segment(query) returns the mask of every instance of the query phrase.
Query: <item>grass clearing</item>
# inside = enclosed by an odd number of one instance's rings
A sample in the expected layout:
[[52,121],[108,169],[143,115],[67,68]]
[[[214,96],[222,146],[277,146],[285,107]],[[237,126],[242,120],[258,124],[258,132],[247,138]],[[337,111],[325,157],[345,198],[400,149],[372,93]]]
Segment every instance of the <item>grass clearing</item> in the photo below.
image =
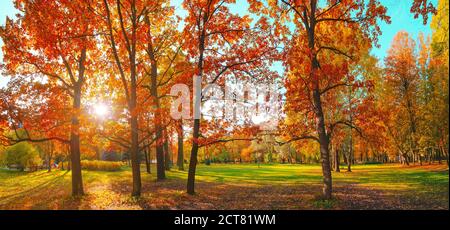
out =
[[[404,166],[395,164],[383,165],[355,165],[352,172],[346,172],[343,166],[340,173],[333,172],[334,200],[324,201],[318,198],[321,191],[321,169],[319,165],[264,164],[259,166],[254,164],[215,164],[208,166],[199,164],[196,180],[196,196],[190,196],[185,193],[187,171],[172,170],[167,172],[167,181],[156,182],[156,174],[147,174],[142,166],[142,176],[143,192],[140,199],[131,199],[131,170],[127,166],[118,172],[83,171],[83,179],[86,196],[74,198],[70,196],[71,189],[70,172],[58,171],[18,172],[0,169],[0,209],[448,209],[448,187],[449,177],[447,165]],[[152,167],[152,173],[157,171]]]

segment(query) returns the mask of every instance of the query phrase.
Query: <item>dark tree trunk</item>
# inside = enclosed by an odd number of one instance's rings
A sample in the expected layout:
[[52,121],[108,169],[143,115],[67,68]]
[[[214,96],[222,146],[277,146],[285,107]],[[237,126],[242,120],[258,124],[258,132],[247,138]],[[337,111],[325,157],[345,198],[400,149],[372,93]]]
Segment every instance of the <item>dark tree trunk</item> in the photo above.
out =
[[431,163],[432,149],[427,149],[427,158],[428,164],[432,164]]
[[[325,120],[323,112],[319,80],[317,73],[319,70],[319,63],[316,56],[312,54],[311,63],[312,68],[310,74],[313,83],[312,98],[312,102],[314,106],[314,111],[316,119],[316,130],[318,134],[318,139],[320,146],[320,152],[322,168],[323,180],[323,195],[325,199],[331,199],[332,195],[332,180],[330,163],[329,144],[329,137],[326,131]],[[315,50],[315,36],[316,16],[315,14],[317,5],[317,1],[311,1],[311,7],[310,12],[312,12],[309,16],[309,20],[305,20],[305,28],[308,38],[308,46],[311,50]],[[307,9],[303,9],[304,15],[308,15]]]
[[[150,76],[151,80],[151,84],[150,91],[153,98],[154,106],[155,113],[153,121],[155,129],[156,142],[155,147],[156,152],[157,174],[157,180],[160,181],[166,179],[165,173],[164,160],[163,137],[163,133],[162,118],[160,112],[160,103],[158,91],[158,79],[157,81],[158,74],[158,70],[157,61],[154,52],[153,44],[150,38],[147,45],[147,53],[151,62],[151,74]],[[150,22],[147,16],[145,19],[147,25],[150,27]],[[152,37],[150,28],[148,36]]]
[[183,127],[183,123],[181,119],[180,122],[178,132],[178,150],[177,161],[178,169],[180,170],[184,170],[184,163],[183,142],[184,136]]
[[[78,114],[73,114],[71,123],[72,129],[70,137],[71,166],[70,167],[72,171],[72,195],[75,196],[83,195],[84,193],[82,181],[81,165],[80,154],[80,139],[78,130],[79,124]],[[74,96],[73,107],[75,111],[79,111],[81,107],[81,84],[76,84],[74,88]]]
[[156,139],[160,141],[157,141],[155,149],[156,149],[156,153],[157,169],[157,180],[161,181],[162,180],[166,179],[165,173],[164,160],[164,153],[162,139],[162,129],[160,125],[157,125],[156,128]]
[[449,155],[448,150],[446,154],[445,153],[446,157],[447,166],[449,166]]
[[164,164],[165,170],[170,170],[171,168],[171,162],[169,148],[169,140],[167,132],[167,129],[164,129],[164,143],[163,147],[164,153]]
[[408,167],[409,165],[408,156],[405,152],[404,154],[402,154],[404,165],[405,163]]
[[352,157],[351,151],[350,153],[349,151],[349,156],[347,160],[348,161],[347,168],[347,172],[352,172],[351,168],[352,164],[352,160],[353,162]]
[[340,172],[340,163],[339,154],[339,150],[340,149],[336,148],[334,158],[334,162],[335,170],[336,172]]
[[68,162],[67,171],[71,171],[71,159],[69,159]]
[[195,194],[195,177],[197,161],[197,156],[199,147],[198,142],[199,133],[200,121],[199,119],[195,119],[194,122],[193,139],[190,159],[189,166],[188,174],[187,187],[187,193],[191,195]]
[[330,157],[330,163],[331,171],[335,171],[335,167],[336,161],[335,163],[336,158],[335,153],[336,153],[336,149],[333,145],[332,143],[331,145],[331,139],[330,142],[330,149],[329,151],[331,152]]
[[[141,184],[140,167],[140,163],[138,157],[139,152],[138,121],[137,115],[133,112],[136,110],[137,94],[136,96],[137,91],[136,84],[136,66],[134,65],[134,61],[131,61],[132,64],[131,69],[131,94],[129,108],[131,112],[130,124],[131,128],[131,145],[130,154],[132,171],[133,185],[132,196],[140,196],[141,192]],[[134,57],[131,59],[134,60]]]
[[[199,147],[198,141],[200,136],[200,119],[201,113],[200,109],[201,105],[201,89],[203,70],[203,62],[205,46],[205,36],[207,30],[203,29],[199,37],[199,57],[197,65],[198,71],[198,82],[194,82],[194,90],[196,95],[194,95],[194,116],[193,133],[191,154],[190,159],[188,172],[187,189],[187,193],[191,195],[195,195],[195,176],[197,163],[197,159]],[[203,18],[203,27],[208,19],[205,15]]]
[[152,161],[151,148],[149,145],[147,148],[147,154],[148,152],[147,156],[149,161],[149,173],[151,173],[151,167]]
[[145,148],[144,153],[145,160],[146,166],[146,170],[149,175],[151,173],[150,164],[149,158],[148,156],[148,152],[147,148]]
[[316,109],[317,127],[317,131],[319,135],[320,150],[321,156],[322,167],[323,181],[323,195],[325,199],[331,199],[332,195],[332,180],[330,163],[329,144],[329,138],[327,135],[325,128],[325,123],[322,108],[319,90],[316,89],[313,94]]
[[442,150],[441,146],[440,146],[437,152],[438,156],[437,154],[438,162],[440,164],[442,164],[442,158],[441,160],[442,154]]
[[[138,129],[138,121],[136,116],[132,116],[131,121],[131,135],[132,139],[130,155],[131,155],[132,174],[133,182],[133,187],[132,196],[140,196],[141,194],[141,182],[140,167],[140,163],[138,157],[139,150]],[[132,112],[134,109],[133,107]]]
[[[448,152],[445,151],[445,149],[444,145],[441,145],[440,148],[441,151],[440,158],[441,159],[442,154],[444,156],[448,166],[449,164],[449,159]],[[441,164],[441,160],[440,159],[440,164]]]
[[52,142],[48,143],[50,144],[50,149],[48,155],[48,172],[51,172],[51,162],[53,154],[53,144]]
[[[369,158],[368,152],[369,151],[365,150],[365,161],[366,163],[370,161]],[[349,160],[349,159],[348,158],[348,160]]]
[[137,197],[141,195],[141,177],[140,172],[139,149],[139,138],[138,134],[139,130],[138,117],[136,113],[137,105],[137,79],[136,52],[136,44],[137,22],[137,17],[135,9],[135,5],[134,2],[131,6],[131,19],[132,23],[131,36],[131,46],[129,51],[130,73],[130,99],[128,107],[131,114],[130,122],[131,130],[131,145],[130,154],[131,158],[132,170],[133,186],[132,195]]

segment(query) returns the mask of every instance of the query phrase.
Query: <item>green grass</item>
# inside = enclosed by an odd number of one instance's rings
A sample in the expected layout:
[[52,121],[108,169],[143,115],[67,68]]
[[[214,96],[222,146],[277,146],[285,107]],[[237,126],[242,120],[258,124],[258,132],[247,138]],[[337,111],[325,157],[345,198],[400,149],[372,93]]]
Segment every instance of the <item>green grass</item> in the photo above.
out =
[[[318,165],[301,165],[279,164],[264,164],[259,166],[254,164],[216,164],[211,166],[201,165],[198,166],[196,179],[201,181],[227,183],[244,183],[267,184],[278,184],[282,185],[293,184],[308,184],[321,183],[322,179],[321,167]],[[341,183],[359,183],[357,184],[379,187],[385,189],[399,189],[406,187],[413,189],[418,189],[426,187],[436,187],[448,186],[449,179],[448,170],[433,172],[426,168],[404,169],[406,168],[398,165],[372,165],[356,165],[352,167],[353,172],[346,172],[346,167],[341,167],[341,173],[333,172],[333,176],[334,182]],[[188,176],[186,172],[173,171],[168,177],[185,179]]]
[[[209,166],[203,165],[198,165],[196,179],[201,181],[210,182],[233,183],[277,184],[287,184],[310,183],[316,183],[321,181],[320,167],[316,165],[299,165],[277,164],[264,164],[260,165],[250,164],[214,164]],[[184,179],[187,178],[187,172],[178,172],[170,173],[169,176],[175,178],[180,178]]]
[[[191,197],[184,192],[188,171],[173,170],[166,172],[168,179],[164,182],[156,182],[155,173],[147,174],[142,166],[143,195],[141,199],[131,199],[131,171],[128,166],[117,172],[83,171],[83,179],[86,195],[80,199],[70,197],[71,185],[70,172],[55,170],[49,173],[45,171],[31,172],[18,172],[0,169],[0,209],[155,209],[188,208],[201,209],[208,208],[231,209],[238,208],[305,209],[348,209],[380,208],[431,209],[439,208],[448,209],[448,191],[449,175],[446,165],[435,165],[419,167],[406,167],[399,165],[355,165],[352,172],[346,172],[343,166],[340,173],[333,172],[333,183],[336,199],[325,201],[318,199],[321,190],[322,174],[320,165],[261,164],[215,164],[208,166],[202,164],[198,166],[196,179],[198,196]],[[157,171],[152,167],[152,173]],[[203,206],[196,206],[198,202]],[[381,204],[376,203],[381,199]]]

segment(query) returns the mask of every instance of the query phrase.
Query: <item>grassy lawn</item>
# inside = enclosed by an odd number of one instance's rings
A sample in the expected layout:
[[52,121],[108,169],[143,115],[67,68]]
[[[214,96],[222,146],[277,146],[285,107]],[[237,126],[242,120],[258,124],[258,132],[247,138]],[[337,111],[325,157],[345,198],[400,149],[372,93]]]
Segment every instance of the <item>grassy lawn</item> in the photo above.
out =
[[319,197],[321,190],[321,169],[319,165],[283,165],[279,164],[269,165],[239,164],[216,164],[211,166],[199,165],[196,180],[196,196],[188,196],[185,191],[187,172],[174,169],[168,172],[166,181],[156,182],[154,174],[147,174],[142,167],[143,195],[138,199],[131,198],[131,171],[126,166],[122,171],[116,172],[82,171],[86,196],[74,198],[70,196],[71,189],[70,172],[62,171],[41,171],[29,173],[23,172],[16,172],[0,169],[0,209],[448,209],[448,194],[449,177],[447,165],[402,166],[398,165],[355,165],[352,172],[346,172],[344,167],[340,173],[333,172],[334,199],[330,201],[322,201]]

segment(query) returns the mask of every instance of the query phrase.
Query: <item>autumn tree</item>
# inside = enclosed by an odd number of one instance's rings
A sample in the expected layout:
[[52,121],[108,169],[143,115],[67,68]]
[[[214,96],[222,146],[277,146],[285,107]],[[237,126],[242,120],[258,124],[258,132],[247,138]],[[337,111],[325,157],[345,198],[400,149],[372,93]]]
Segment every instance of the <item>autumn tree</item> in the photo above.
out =
[[[287,83],[287,98],[298,98],[292,102],[290,109],[308,114],[306,124],[314,127],[314,132],[308,131],[291,135],[293,140],[311,139],[317,141],[320,146],[321,159],[324,181],[323,196],[327,199],[331,198],[332,187],[329,146],[331,133],[334,127],[343,125],[352,126],[347,120],[339,120],[333,123],[328,122],[324,109],[327,104],[325,97],[333,98],[330,94],[337,88],[353,84],[345,80],[349,71],[349,66],[355,63],[359,58],[358,50],[366,44],[377,41],[377,35],[381,32],[376,21],[381,20],[389,22],[389,17],[385,16],[386,9],[377,1],[329,1],[323,5],[314,0],[308,1],[297,1],[284,0],[280,1],[270,1],[267,9],[260,5],[261,11],[272,16],[291,18],[296,30],[290,42],[290,46],[286,60],[290,76]],[[341,60],[338,65],[330,56]],[[335,39],[339,37],[339,42]]]
[[[183,7],[187,10],[188,14],[185,20],[185,28],[183,34],[185,42],[185,49],[189,59],[194,60],[196,67],[194,73],[199,79],[198,85],[194,85],[194,91],[201,92],[194,96],[193,109],[193,123],[192,146],[189,164],[189,168],[187,186],[187,194],[195,194],[194,186],[197,161],[197,157],[203,131],[201,130],[200,105],[203,100],[205,95],[201,90],[201,84],[225,83],[224,78],[234,72],[238,76],[257,76],[253,70],[258,69],[255,67],[267,62],[269,55],[273,55],[275,51],[269,39],[273,37],[270,33],[266,18],[262,18],[256,23],[257,27],[252,28],[250,24],[252,20],[248,15],[242,16],[231,13],[229,7],[236,1],[230,0],[203,0],[197,1],[187,0],[183,2]],[[261,74],[262,78],[268,74]],[[203,130],[208,127],[204,125]]]
[[[8,74],[13,78],[21,78],[25,80],[37,76],[45,76],[46,80],[52,82],[51,86],[63,89],[66,95],[70,95],[72,102],[72,111],[66,115],[71,116],[70,145],[72,168],[72,195],[83,195],[80,159],[80,130],[79,113],[82,108],[81,101],[83,87],[88,76],[92,76],[96,45],[94,37],[95,31],[95,21],[93,16],[88,10],[88,1],[36,1],[16,0],[15,5],[20,12],[15,20],[8,19],[6,25],[0,29],[0,35],[5,44],[3,48],[5,65]],[[39,141],[30,136],[26,136],[23,140],[32,141]]]
[[[390,103],[394,103],[393,107],[400,109],[402,108],[405,113],[397,113],[399,117],[400,121],[407,121],[405,125],[399,125],[392,127],[396,129],[403,129],[403,136],[407,136],[406,143],[408,143],[408,151],[410,151],[415,159],[418,152],[418,142],[417,144],[418,132],[418,89],[420,78],[417,65],[416,42],[409,36],[408,32],[400,31],[394,38],[385,61],[385,68],[387,80],[390,84],[392,91],[395,95],[394,100]],[[403,151],[402,154],[408,164],[407,152]],[[405,118],[401,116],[405,114]]]
[[143,67],[148,79],[146,87],[150,93],[152,101],[153,115],[153,124],[155,132],[155,143],[157,162],[157,177],[159,181],[165,179],[165,174],[164,170],[170,168],[168,133],[168,125],[171,122],[168,115],[169,102],[167,96],[171,87],[183,71],[188,71],[189,67],[181,54],[180,34],[176,29],[177,21],[174,15],[174,8],[169,5],[170,1],[158,1],[152,11],[148,11],[145,17],[145,40],[142,47],[146,54],[145,59],[148,65]]
[[434,5],[428,0],[414,0],[410,9],[410,12],[413,13],[414,17],[415,18],[419,18],[417,17],[422,16],[424,25],[427,24],[428,18],[430,14],[431,13],[435,14],[436,13],[436,9]]
[[431,118],[432,137],[437,148],[446,155],[448,164],[449,155],[448,151],[449,145],[448,141],[449,113],[449,96],[448,92],[449,86],[449,33],[449,0],[438,0],[437,13],[433,17],[431,22],[432,34],[431,43],[429,49],[429,60],[428,65],[431,70],[430,78],[427,81],[431,87],[430,100],[427,106],[428,115],[427,119]]
[[132,168],[133,184],[132,196],[140,196],[141,192],[141,186],[140,165],[138,157],[139,153],[139,129],[138,118],[139,110],[137,102],[138,95],[137,93],[139,78],[143,77],[138,68],[138,55],[140,51],[137,49],[137,45],[143,38],[143,34],[139,32],[144,28],[144,14],[153,4],[149,1],[124,1],[104,0],[101,4],[93,7],[100,15],[104,16],[105,30],[109,32],[106,34],[105,39],[109,47],[109,59],[115,69],[111,74],[111,79],[118,72],[126,100],[128,116],[130,137],[130,152]]

